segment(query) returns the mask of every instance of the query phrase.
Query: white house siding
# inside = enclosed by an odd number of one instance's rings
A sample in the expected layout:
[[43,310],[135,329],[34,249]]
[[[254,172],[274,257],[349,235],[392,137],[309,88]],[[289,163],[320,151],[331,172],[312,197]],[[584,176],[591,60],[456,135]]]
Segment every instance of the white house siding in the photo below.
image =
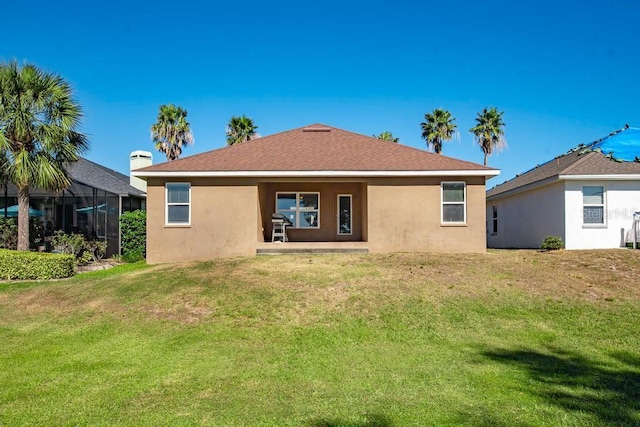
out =
[[[487,202],[487,224],[488,248],[539,248],[544,238],[550,235],[559,236],[564,239],[564,183],[559,182],[500,199]],[[498,230],[496,234],[492,233],[492,210],[494,205],[498,208]]]
[[[565,245],[567,249],[592,249],[615,248],[623,247],[626,241],[632,241],[631,231],[633,219],[633,213],[640,210],[640,181],[566,181],[566,196],[565,200],[566,220],[566,230]],[[583,206],[582,189],[584,185],[595,186],[605,186],[605,210],[607,214],[604,227],[584,227],[583,222],[582,210]]]

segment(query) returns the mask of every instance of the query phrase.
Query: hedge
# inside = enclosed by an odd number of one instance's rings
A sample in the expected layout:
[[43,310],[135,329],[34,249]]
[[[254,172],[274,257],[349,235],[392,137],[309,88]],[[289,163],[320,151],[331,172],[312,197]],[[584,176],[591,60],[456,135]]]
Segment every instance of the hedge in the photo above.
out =
[[0,279],[13,280],[42,280],[71,277],[76,273],[76,264],[75,257],[71,255],[31,252],[0,249]]
[[123,213],[120,217],[121,241],[122,254],[125,259],[129,258],[134,262],[145,258],[146,254],[146,212],[139,210]]

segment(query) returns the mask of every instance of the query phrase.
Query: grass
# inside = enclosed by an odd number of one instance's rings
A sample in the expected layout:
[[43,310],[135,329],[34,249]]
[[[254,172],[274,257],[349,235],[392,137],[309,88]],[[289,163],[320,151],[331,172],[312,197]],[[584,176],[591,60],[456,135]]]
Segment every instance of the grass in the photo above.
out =
[[614,251],[492,251],[487,254],[452,255],[442,254],[340,255],[256,257],[177,265],[148,266],[133,264],[53,282],[0,282],[0,425],[163,425],[365,427],[444,425],[493,426],[640,426],[640,367],[638,321],[640,310],[640,251],[618,250]]

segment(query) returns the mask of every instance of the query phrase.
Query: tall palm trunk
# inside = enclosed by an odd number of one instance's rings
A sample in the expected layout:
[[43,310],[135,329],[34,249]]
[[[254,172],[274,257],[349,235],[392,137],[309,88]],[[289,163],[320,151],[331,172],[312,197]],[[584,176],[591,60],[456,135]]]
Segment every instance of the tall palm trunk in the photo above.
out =
[[18,239],[17,250],[24,251],[29,251],[29,185],[23,185],[18,187]]
[[487,164],[487,160],[488,154],[485,150],[484,155],[484,166],[488,165]]

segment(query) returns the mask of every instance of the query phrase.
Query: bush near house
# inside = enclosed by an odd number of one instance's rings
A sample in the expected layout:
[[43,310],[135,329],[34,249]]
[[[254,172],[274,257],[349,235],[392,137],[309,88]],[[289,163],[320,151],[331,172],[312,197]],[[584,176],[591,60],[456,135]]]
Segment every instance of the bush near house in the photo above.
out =
[[105,256],[108,244],[106,241],[98,240],[88,240],[81,234],[65,234],[63,231],[59,230],[54,233],[51,241],[54,251],[59,254],[73,255],[79,265],[85,265],[91,262],[98,262]]
[[120,219],[121,233],[121,242],[123,259],[128,262],[133,262],[141,260],[146,257],[146,212],[139,210],[128,212],[121,215]]
[[17,238],[18,234],[17,225],[17,221],[11,218],[0,217],[0,249],[17,249]]
[[[0,216],[0,248],[9,249],[17,249],[18,229],[17,218],[7,218]],[[42,242],[43,228],[41,221],[37,218],[29,218],[29,234],[30,246],[32,249]]]
[[42,280],[71,277],[76,273],[76,264],[75,257],[71,255],[30,252],[0,249],[0,278],[10,280]]
[[555,236],[547,236],[544,240],[541,245],[541,249],[544,250],[558,250],[563,248],[564,247],[563,242],[561,237]]

